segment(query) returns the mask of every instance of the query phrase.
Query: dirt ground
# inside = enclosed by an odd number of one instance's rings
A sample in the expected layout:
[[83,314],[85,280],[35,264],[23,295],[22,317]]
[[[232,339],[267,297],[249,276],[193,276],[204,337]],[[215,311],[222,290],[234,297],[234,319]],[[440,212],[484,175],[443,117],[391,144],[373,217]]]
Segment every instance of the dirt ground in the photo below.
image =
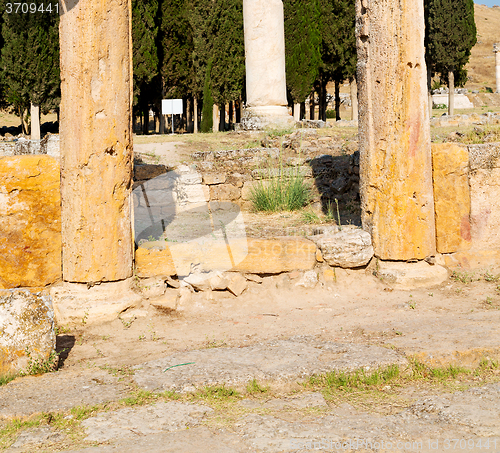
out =
[[[97,326],[86,326],[84,319],[78,328],[68,330],[60,325],[57,342],[61,357],[61,367],[67,369],[92,366],[119,368],[127,368],[164,355],[193,349],[229,346],[242,346],[272,339],[284,339],[299,335],[310,335],[326,340],[382,345],[410,354],[419,354],[430,363],[449,363],[458,358],[456,351],[469,351],[467,357],[460,357],[461,362],[476,366],[482,355],[499,355],[498,347],[500,336],[497,327],[500,320],[500,286],[494,270],[454,274],[449,281],[439,287],[405,291],[393,290],[371,274],[373,267],[366,270],[336,270],[337,282],[322,280],[314,290],[296,286],[300,276],[298,272],[266,277],[262,284],[252,283],[242,295],[236,297],[226,291],[193,293],[192,301],[183,311],[166,313],[151,307],[145,299],[143,310],[137,311],[134,317],[125,316],[110,323]],[[432,354],[439,348],[439,355]]]

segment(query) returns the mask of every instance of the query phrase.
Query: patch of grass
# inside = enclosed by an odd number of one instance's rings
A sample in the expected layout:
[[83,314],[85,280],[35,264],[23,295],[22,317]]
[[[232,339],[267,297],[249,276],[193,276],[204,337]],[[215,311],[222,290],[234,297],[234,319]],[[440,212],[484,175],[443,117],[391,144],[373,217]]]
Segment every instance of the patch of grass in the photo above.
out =
[[320,217],[317,213],[310,209],[301,213],[302,220],[304,223],[315,224],[322,223],[322,219]]
[[202,389],[197,391],[195,395],[196,397],[201,399],[223,401],[228,401],[240,398],[240,393],[236,390],[230,387],[226,387],[224,384],[219,386],[207,386]]
[[51,351],[48,358],[37,358],[33,357],[31,352],[28,347],[25,350],[26,355],[28,358],[28,364],[26,368],[20,372],[20,376],[35,375],[39,375],[51,372],[56,370],[57,368],[59,358],[59,354],[63,352],[57,353],[55,351]]
[[16,378],[18,376],[14,374],[8,374],[6,375],[0,376],[0,386],[4,385],[10,382]]
[[286,176],[280,172],[280,175],[271,179],[266,181],[262,180],[252,189],[250,197],[254,211],[276,212],[283,211],[294,211],[302,208],[309,203],[311,196],[311,191],[310,187],[298,171]]
[[267,393],[269,390],[269,386],[263,386],[259,384],[255,378],[250,382],[248,383],[246,389],[248,394],[253,394],[251,395],[258,394]]
[[138,389],[133,392],[131,396],[124,398],[120,401],[123,405],[130,406],[143,405],[157,400],[161,396],[153,392],[140,389]]
[[483,275],[484,280],[487,282],[498,282],[500,279],[500,274],[494,275],[492,274],[488,271],[486,271]]
[[293,133],[293,128],[273,128],[266,130],[266,135],[271,138],[283,137],[284,136]]
[[400,373],[399,367],[395,364],[390,367],[379,369],[369,373],[364,370],[357,370],[352,372],[336,371],[317,376],[313,376],[309,379],[309,383],[313,386],[317,386],[324,387],[328,389],[342,390],[350,392],[361,389],[367,389],[370,387],[386,384],[398,378]]
[[474,273],[465,271],[462,272],[454,270],[451,274],[450,279],[464,284],[468,284],[476,280],[477,280]]

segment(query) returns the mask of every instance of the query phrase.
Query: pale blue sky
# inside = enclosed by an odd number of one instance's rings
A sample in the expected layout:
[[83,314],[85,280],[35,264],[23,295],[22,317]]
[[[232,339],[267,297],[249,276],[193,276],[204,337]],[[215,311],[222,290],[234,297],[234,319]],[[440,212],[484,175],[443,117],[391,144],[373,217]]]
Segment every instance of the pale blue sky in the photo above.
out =
[[496,5],[500,6],[500,0],[479,0],[474,2],[477,4],[481,4],[486,5],[490,7]]

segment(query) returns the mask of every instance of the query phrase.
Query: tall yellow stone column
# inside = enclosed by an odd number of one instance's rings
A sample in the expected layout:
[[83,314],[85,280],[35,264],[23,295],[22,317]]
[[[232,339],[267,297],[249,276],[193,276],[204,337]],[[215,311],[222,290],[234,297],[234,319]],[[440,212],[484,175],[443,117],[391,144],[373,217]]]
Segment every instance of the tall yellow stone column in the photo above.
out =
[[132,180],[131,65],[130,0],[109,0],[104,1],[86,0],[67,0],[62,2],[60,26],[61,92],[60,138],[62,162],[62,189],[63,280],[70,282],[97,282],[122,280],[132,275],[133,248],[131,222],[130,199]]
[[131,209],[132,167],[133,160],[132,139],[132,79],[131,0],[62,0],[60,7],[61,109],[60,124],[61,160],[62,239],[63,284],[54,286],[51,290],[56,321],[61,325],[77,325],[109,321],[116,318],[123,311],[140,303],[140,298],[131,291],[130,286],[133,267],[133,250]]
[[429,115],[424,54],[424,13],[422,0],[357,0],[357,20],[356,29],[358,52],[358,85],[361,189],[363,227],[371,233],[376,257],[387,260],[401,260],[422,259],[436,252]]

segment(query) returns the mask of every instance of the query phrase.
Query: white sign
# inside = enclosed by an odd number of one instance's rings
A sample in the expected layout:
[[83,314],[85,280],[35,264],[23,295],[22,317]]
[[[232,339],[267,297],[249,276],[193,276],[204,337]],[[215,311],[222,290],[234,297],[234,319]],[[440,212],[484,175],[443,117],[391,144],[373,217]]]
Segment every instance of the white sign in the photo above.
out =
[[165,115],[178,114],[182,114],[183,112],[183,104],[182,99],[165,99],[163,100],[162,101],[162,114]]

